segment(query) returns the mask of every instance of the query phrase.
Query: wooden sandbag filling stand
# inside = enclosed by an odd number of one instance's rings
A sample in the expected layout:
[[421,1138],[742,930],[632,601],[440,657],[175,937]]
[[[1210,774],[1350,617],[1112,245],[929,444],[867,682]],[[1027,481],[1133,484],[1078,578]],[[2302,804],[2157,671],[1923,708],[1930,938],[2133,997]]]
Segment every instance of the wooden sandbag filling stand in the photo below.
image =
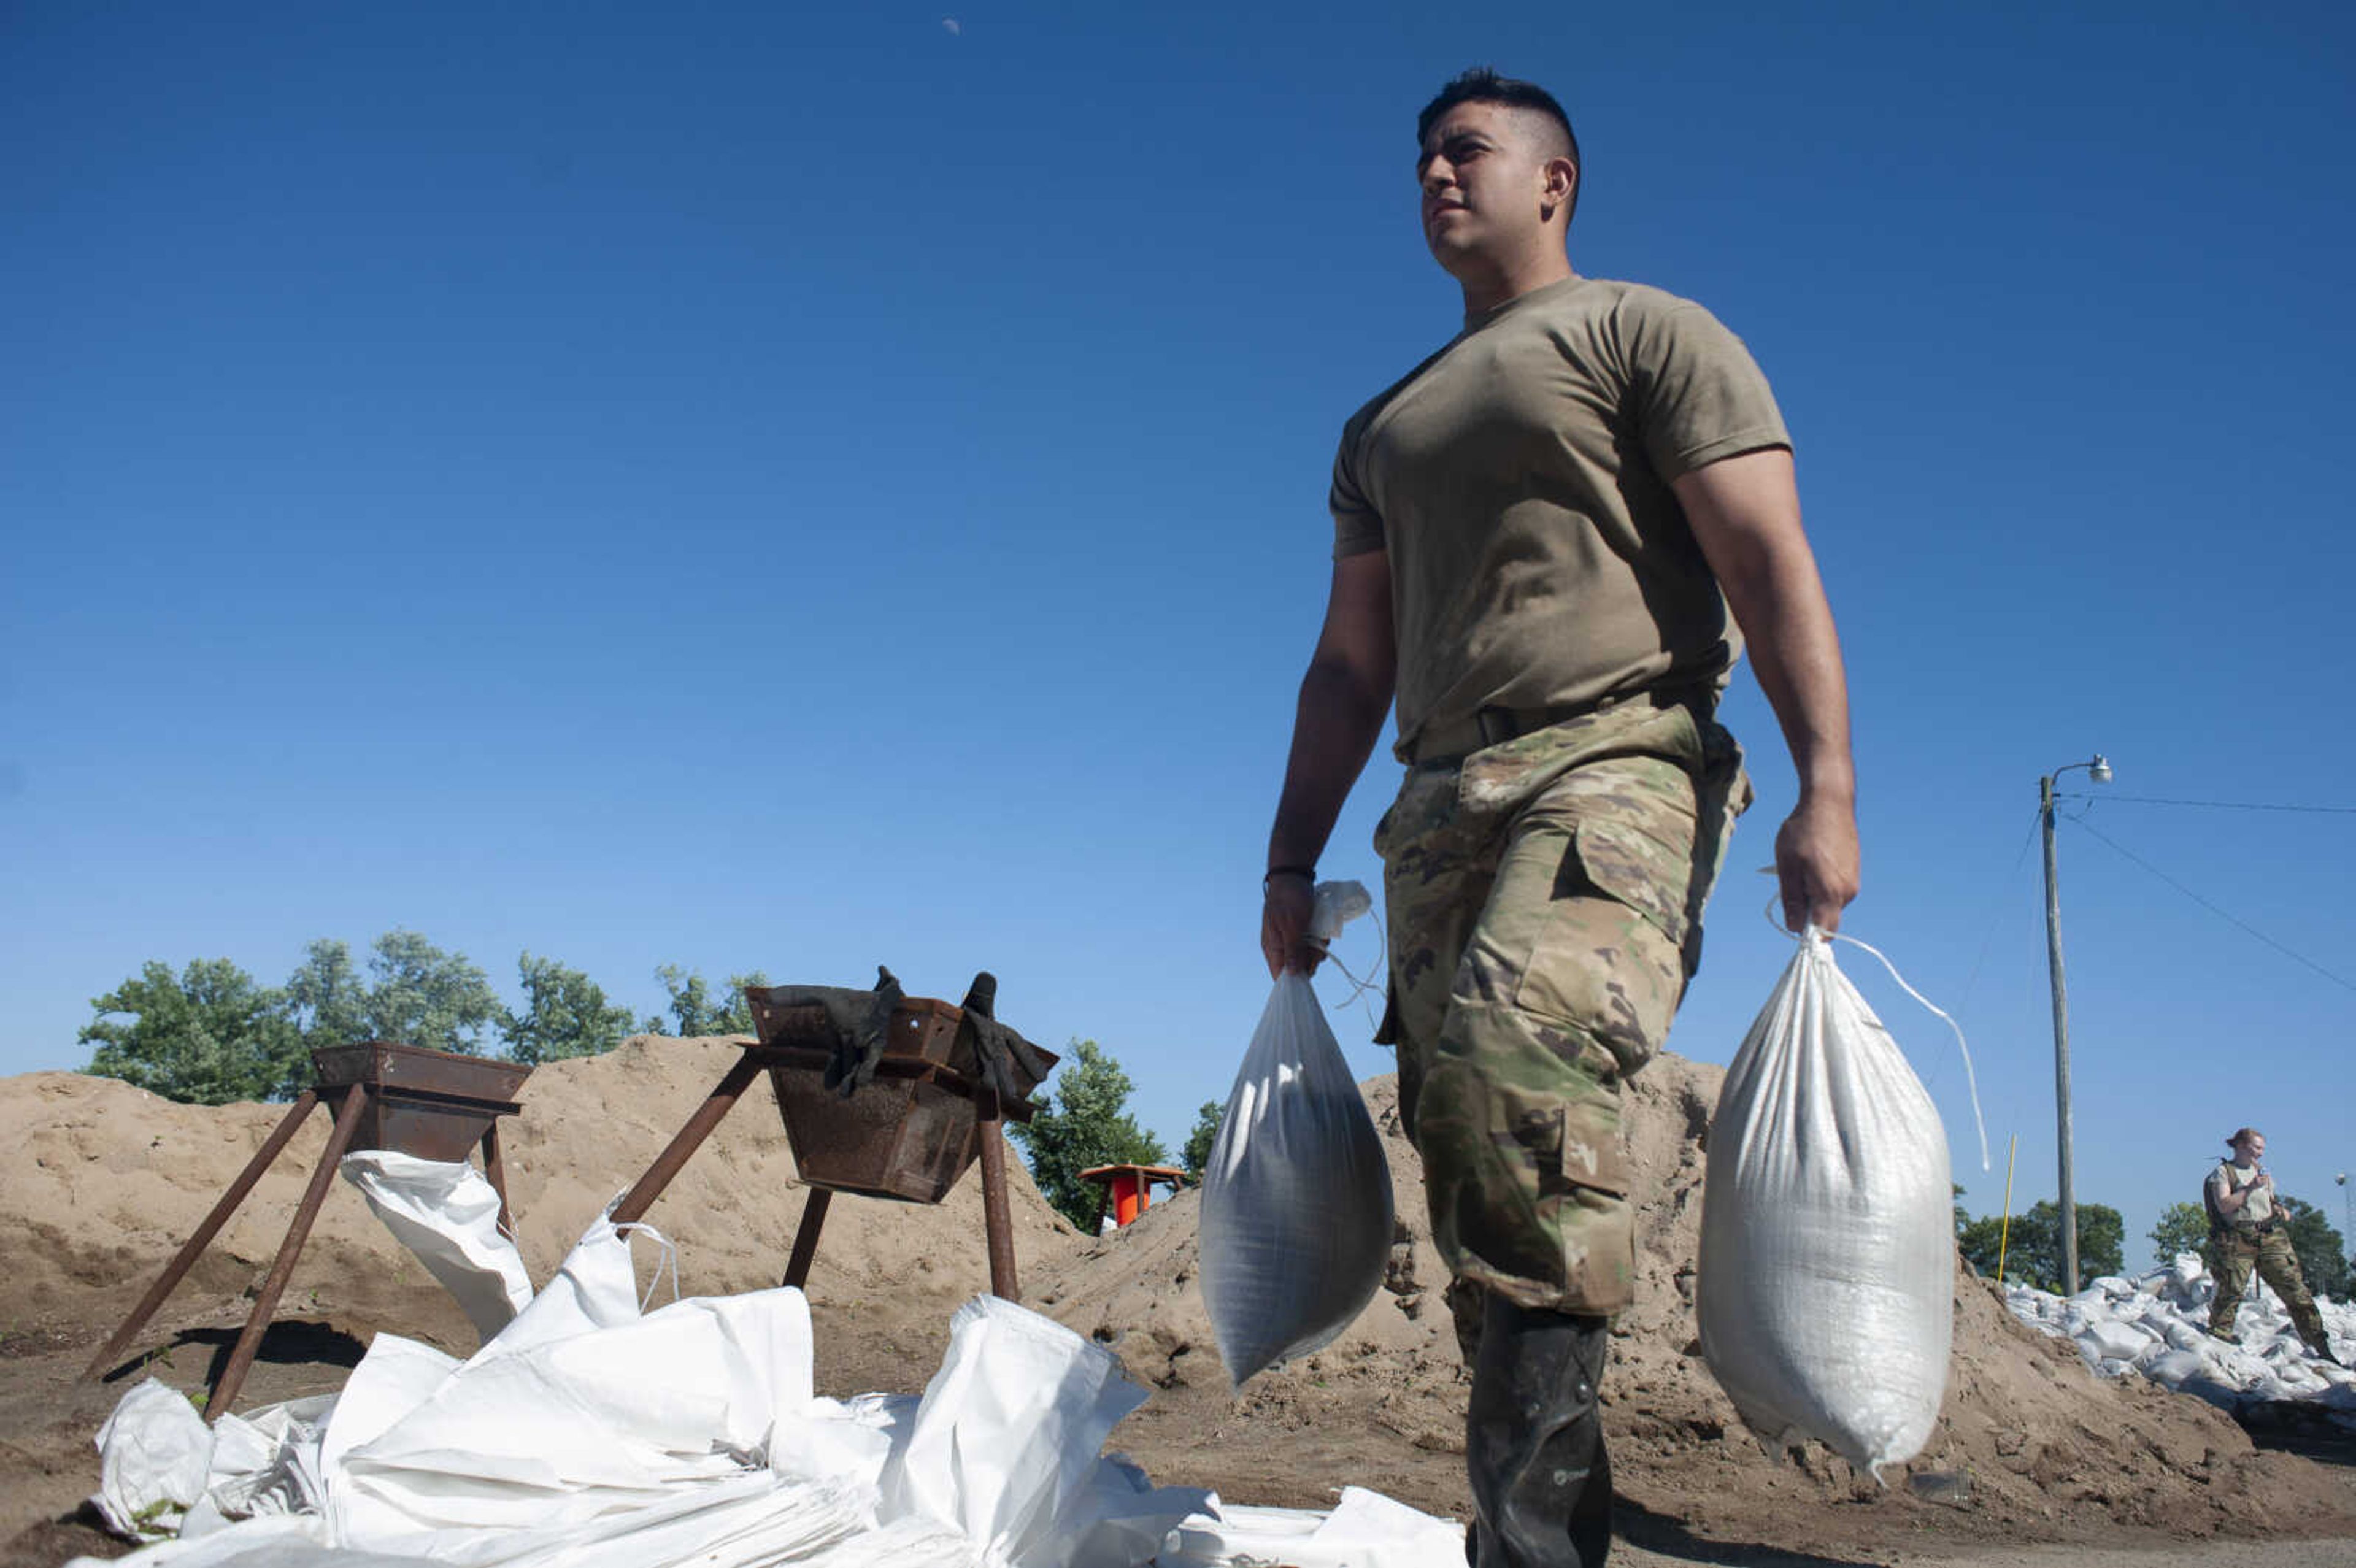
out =
[[269,1136],[81,1375],[86,1381],[102,1375],[177,1286],[317,1105],[335,1104],[334,1125],[234,1349],[208,1394],[203,1414],[209,1424],[234,1402],[327,1196],[340,1160],[348,1152],[383,1149],[436,1161],[464,1161],[479,1145],[486,1175],[500,1199],[500,1230],[514,1234],[497,1122],[520,1111],[515,1096],[532,1067],[387,1041],[313,1050],[316,1082],[298,1095]]

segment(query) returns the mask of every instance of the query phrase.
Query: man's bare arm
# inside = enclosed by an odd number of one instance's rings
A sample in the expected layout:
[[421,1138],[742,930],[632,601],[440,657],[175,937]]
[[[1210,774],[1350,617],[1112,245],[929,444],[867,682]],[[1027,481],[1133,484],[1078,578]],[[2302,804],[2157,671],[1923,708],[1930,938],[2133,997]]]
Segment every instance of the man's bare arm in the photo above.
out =
[[[1380,733],[1395,691],[1396,660],[1387,552],[1378,550],[1342,557],[1334,565],[1326,614],[1314,653],[1301,685],[1286,775],[1269,840],[1269,867],[1313,867]],[[1310,880],[1298,875],[1269,877],[1263,908],[1262,946],[1272,977],[1289,968],[1305,973],[1313,968],[1318,956],[1302,944],[1312,904]]]
[[1744,635],[1758,679],[1778,719],[1799,776],[1799,803],[1776,837],[1776,861],[1786,923],[1796,931],[1806,922],[1832,931],[1858,890],[1860,872],[1847,687],[1837,631],[1802,521],[1791,453],[1781,448],[1739,454],[1707,465],[1672,482],[1690,525]]

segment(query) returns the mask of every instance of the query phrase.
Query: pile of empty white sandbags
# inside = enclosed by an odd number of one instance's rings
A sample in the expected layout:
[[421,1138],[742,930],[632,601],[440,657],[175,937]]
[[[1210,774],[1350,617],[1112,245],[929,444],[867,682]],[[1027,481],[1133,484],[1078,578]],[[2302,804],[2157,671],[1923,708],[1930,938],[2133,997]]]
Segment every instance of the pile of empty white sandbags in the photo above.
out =
[[[2308,1356],[2276,1294],[2253,1286],[2239,1307],[2234,1327],[2240,1344],[2229,1343],[2206,1332],[2216,1284],[2197,1254],[2184,1252],[2169,1265],[2136,1275],[2098,1277],[2075,1296],[2063,1297],[2018,1284],[2005,1286],[2006,1302],[2018,1317],[2044,1332],[2071,1339],[2098,1376],[2119,1377],[2134,1373],[2234,1413],[2276,1403],[2309,1403],[2324,1411],[2334,1423],[2356,1431],[2356,1373]],[[2340,1360],[2356,1360],[2356,1307],[2319,1297],[2319,1307]]]
[[870,1395],[841,1402],[814,1395],[810,1313],[799,1290],[785,1288],[642,1308],[626,1239],[601,1218],[544,1287],[468,1360],[380,1333],[340,1392],[206,1424],[185,1396],[151,1380],[129,1391],[102,1431],[100,1510],[118,1534],[153,1543],[131,1559],[147,1568],[334,1568],[431,1563],[496,1568],[1205,1568],[1261,1561],[1270,1541],[1301,1568],[1403,1568],[1462,1557],[1462,1528],[1355,1488],[1331,1513],[1223,1508],[1214,1492],[1153,1485],[1135,1465],[1101,1450],[1110,1429],[1147,1398],[1109,1353],[1057,1323],[991,1296],[958,1311],[947,1357],[922,1397]]

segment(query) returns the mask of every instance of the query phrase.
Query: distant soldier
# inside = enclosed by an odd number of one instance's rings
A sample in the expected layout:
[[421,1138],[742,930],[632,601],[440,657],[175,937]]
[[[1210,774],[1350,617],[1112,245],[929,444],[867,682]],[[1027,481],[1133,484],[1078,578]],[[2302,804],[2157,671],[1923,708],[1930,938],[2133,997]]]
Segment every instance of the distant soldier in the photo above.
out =
[[2220,1164],[2204,1183],[2204,1203],[2211,1226],[2210,1247],[2218,1289],[2210,1317],[2209,1333],[2230,1343],[2240,1343],[2233,1325],[2252,1270],[2278,1292],[2305,1346],[2319,1359],[2339,1366],[2282,1220],[2271,1177],[2258,1165],[2265,1150],[2265,1136],[2253,1127],[2241,1127],[2228,1141],[2233,1157]]

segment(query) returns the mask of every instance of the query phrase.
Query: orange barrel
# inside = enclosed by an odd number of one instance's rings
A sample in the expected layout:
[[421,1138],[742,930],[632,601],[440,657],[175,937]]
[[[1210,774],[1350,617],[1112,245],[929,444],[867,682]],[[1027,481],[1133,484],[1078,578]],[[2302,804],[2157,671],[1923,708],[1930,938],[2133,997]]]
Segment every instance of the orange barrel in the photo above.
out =
[[1118,1226],[1125,1227],[1133,1222],[1149,1204],[1146,1178],[1141,1173],[1133,1170],[1122,1170],[1114,1175],[1111,1181],[1114,1202],[1114,1218]]

